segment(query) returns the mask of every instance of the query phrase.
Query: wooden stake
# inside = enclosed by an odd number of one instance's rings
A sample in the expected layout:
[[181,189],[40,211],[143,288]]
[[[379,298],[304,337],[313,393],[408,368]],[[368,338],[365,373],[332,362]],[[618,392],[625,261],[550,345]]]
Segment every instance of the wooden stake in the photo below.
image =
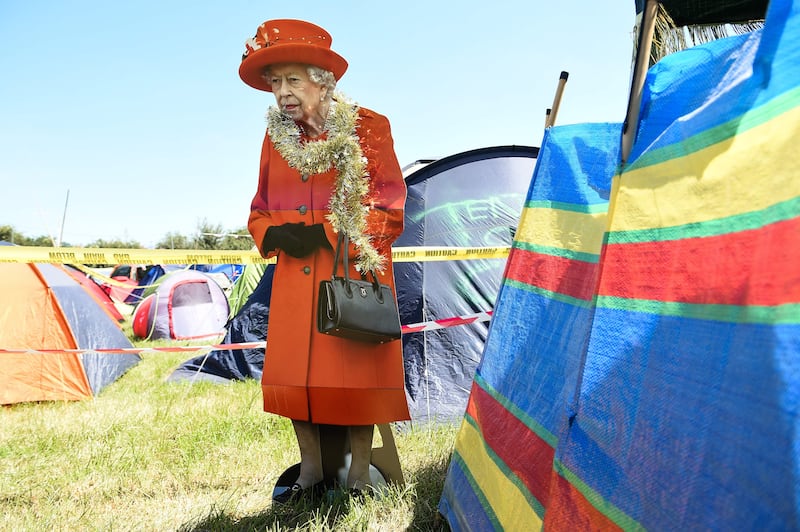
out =
[[546,122],[546,127],[550,127],[556,124],[555,123],[565,85],[569,75],[567,71],[562,71],[559,80],[554,98],[554,102],[550,111],[548,119]]
[[637,132],[643,88],[649,66],[653,36],[658,12],[659,0],[646,0],[641,20],[637,47],[628,105],[625,119],[623,123],[623,131],[621,145],[621,161],[623,165],[627,162]]

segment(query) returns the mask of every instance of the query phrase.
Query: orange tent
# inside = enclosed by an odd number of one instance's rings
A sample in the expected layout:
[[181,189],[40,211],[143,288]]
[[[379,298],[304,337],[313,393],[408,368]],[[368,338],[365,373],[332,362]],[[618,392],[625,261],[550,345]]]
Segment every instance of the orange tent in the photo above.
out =
[[[91,397],[141,360],[139,355],[132,353],[99,353],[91,349],[126,348],[133,347],[118,325],[87,290],[60,265],[3,263],[0,267],[0,404],[52,400],[75,400]],[[34,350],[60,350],[73,350],[77,352],[34,352]],[[10,352],[27,348],[33,351],[24,353]]]

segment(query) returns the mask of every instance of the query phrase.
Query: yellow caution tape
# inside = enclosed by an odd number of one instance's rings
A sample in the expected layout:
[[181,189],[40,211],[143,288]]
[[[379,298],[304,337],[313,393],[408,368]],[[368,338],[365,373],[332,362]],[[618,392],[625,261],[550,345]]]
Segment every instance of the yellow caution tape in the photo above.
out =
[[493,259],[507,259],[511,249],[508,245],[501,247],[404,247],[392,249],[392,258],[393,262],[422,262],[456,260]]
[[[222,250],[192,250],[89,248],[66,247],[0,246],[0,263],[44,263],[67,264],[100,264],[109,265],[126,264],[151,265],[251,264],[269,264],[277,262],[275,258],[265,259],[256,251]],[[495,259],[507,259],[511,247],[404,247],[391,249],[393,262],[420,262],[454,260]]]
[[256,251],[184,250],[149,249],[86,248],[66,247],[54,248],[27,246],[1,246],[0,251],[0,262],[76,264],[101,264],[110,265],[125,264],[148,265],[176,265],[269,263],[270,261],[261,257]]

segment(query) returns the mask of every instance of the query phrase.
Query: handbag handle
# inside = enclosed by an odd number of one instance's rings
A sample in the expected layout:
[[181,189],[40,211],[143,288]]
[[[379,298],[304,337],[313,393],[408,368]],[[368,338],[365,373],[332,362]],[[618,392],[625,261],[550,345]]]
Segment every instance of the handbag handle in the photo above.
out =
[[343,255],[344,273],[344,278],[349,281],[348,266],[348,254],[347,249],[349,245],[349,237],[342,232],[340,232],[337,239],[337,243],[334,258],[332,277],[333,279],[337,276],[340,254],[343,246],[345,250]]
[[[340,232],[338,236],[334,259],[332,278],[336,278],[338,269],[340,252],[342,256],[342,261],[344,268],[344,272],[343,276],[348,296],[352,296],[350,284],[348,259],[349,237],[346,233]],[[383,296],[378,279],[377,272],[372,269],[368,271],[372,276],[372,281],[373,289],[379,302],[383,303]],[[367,280],[366,274],[361,274],[362,280]]]

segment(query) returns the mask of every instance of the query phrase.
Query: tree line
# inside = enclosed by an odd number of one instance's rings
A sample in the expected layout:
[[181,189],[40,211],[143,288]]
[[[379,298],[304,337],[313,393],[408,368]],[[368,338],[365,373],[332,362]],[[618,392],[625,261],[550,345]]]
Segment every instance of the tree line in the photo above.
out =
[[[235,230],[225,230],[220,224],[211,224],[206,219],[198,224],[196,233],[189,235],[183,235],[177,232],[167,232],[155,246],[156,249],[228,250],[249,250],[253,248],[253,241],[246,227],[242,227]],[[35,237],[29,237],[17,231],[10,225],[0,225],[0,241],[5,241],[17,245],[41,247],[52,247],[56,244],[51,236],[44,235]],[[91,248],[108,248],[141,249],[145,246],[135,240],[114,240],[98,239],[88,244],[80,247]],[[66,241],[61,243],[61,247],[75,247]]]

